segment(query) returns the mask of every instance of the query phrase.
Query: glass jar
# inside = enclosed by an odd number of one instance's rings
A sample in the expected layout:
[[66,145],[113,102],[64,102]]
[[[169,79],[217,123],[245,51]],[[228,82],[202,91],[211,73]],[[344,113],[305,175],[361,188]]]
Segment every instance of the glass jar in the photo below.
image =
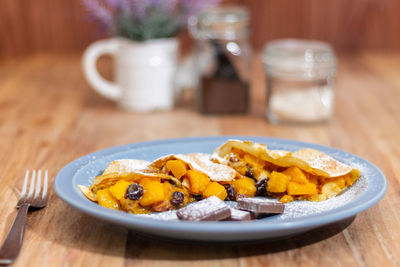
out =
[[336,72],[336,60],[332,47],[328,44],[323,42],[311,40],[286,39],[272,41],[266,44],[263,53],[263,61],[267,75],[267,100],[266,115],[270,122],[275,123],[308,123],[327,121],[332,115],[334,96],[333,85]]
[[196,40],[196,59],[199,76],[198,87],[196,93],[196,105],[198,110],[203,113],[242,113],[247,112],[248,108],[249,94],[250,58],[250,46],[248,41],[249,29],[248,31],[249,20],[249,16],[246,9],[239,7],[225,7],[206,10],[199,13],[195,21],[190,22],[191,33]]

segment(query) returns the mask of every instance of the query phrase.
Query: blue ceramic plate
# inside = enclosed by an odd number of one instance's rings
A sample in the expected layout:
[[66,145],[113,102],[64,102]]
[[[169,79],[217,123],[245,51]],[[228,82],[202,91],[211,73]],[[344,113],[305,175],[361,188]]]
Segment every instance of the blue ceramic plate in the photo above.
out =
[[[207,241],[241,241],[282,238],[307,231],[324,225],[352,217],[377,203],[385,194],[387,187],[387,182],[382,172],[370,162],[352,154],[336,149],[319,145],[283,139],[255,137],[207,137],[163,140],[138,143],[115,147],[95,152],[80,158],[68,164],[57,174],[54,184],[56,192],[60,198],[70,205],[92,216],[148,234],[177,239]],[[214,149],[229,139],[250,140],[261,143],[265,143],[271,149],[280,149],[292,151],[307,147],[317,149],[326,153],[338,160],[359,169],[362,175],[354,185],[338,196],[321,202],[297,201],[286,204],[285,213],[258,220],[243,222],[192,222],[155,220],[146,216],[134,215],[105,208],[88,200],[80,191],[77,186],[80,184],[89,186],[92,182],[94,177],[100,174],[112,160],[130,158],[152,161],[161,156],[171,154],[197,152],[212,153]]]

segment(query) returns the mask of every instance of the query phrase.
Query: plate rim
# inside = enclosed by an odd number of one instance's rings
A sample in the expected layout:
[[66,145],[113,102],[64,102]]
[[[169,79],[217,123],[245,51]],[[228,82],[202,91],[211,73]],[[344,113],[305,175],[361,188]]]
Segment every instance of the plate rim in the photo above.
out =
[[[375,165],[367,160],[349,152],[336,148],[318,144],[307,142],[281,138],[260,136],[219,136],[206,136],[163,139],[153,140],[133,143],[111,147],[93,152],[77,158],[66,165],[58,172],[54,181],[54,188],[57,195],[65,202],[69,205],[83,212],[104,220],[129,227],[137,226],[144,222],[146,227],[141,226],[145,229],[159,229],[166,228],[173,231],[189,231],[193,233],[200,233],[207,227],[207,233],[230,233],[235,230],[240,226],[242,233],[257,233],[261,231],[266,232],[289,229],[294,230],[311,229],[351,217],[356,215],[372,206],[382,199],[387,190],[387,179],[381,170]],[[125,151],[133,150],[142,147],[156,146],[170,143],[216,141],[221,140],[221,144],[229,139],[250,140],[257,142],[263,142],[270,143],[274,142],[285,144],[323,149],[325,153],[335,152],[346,153],[372,167],[382,181],[381,187],[377,194],[371,197],[364,202],[354,206],[351,201],[343,206],[333,209],[331,213],[322,215],[320,214],[311,215],[306,217],[294,218],[289,222],[282,221],[265,223],[261,220],[245,222],[199,222],[169,221],[167,222],[139,216],[135,217],[130,214],[105,208],[91,202],[87,202],[88,205],[81,206],[78,201],[71,199],[60,184],[64,181],[62,177],[71,177],[71,189],[74,190],[72,177],[82,168],[91,163],[90,158],[99,156],[104,157]],[[245,227],[248,223],[252,227]]]

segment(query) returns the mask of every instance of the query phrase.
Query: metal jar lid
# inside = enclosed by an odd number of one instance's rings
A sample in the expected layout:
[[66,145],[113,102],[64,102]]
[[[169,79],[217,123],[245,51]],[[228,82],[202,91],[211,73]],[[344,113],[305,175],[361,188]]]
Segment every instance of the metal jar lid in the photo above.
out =
[[233,6],[231,7],[222,7],[204,10],[200,12],[195,20],[190,23],[195,27],[190,27],[194,37],[201,39],[216,39],[233,40],[248,37],[249,14],[246,8],[237,6]]
[[327,43],[315,40],[295,39],[279,39],[267,43],[264,48],[262,57],[264,65],[268,75],[291,79],[321,79],[335,76],[336,72],[336,60],[334,52],[331,46]]

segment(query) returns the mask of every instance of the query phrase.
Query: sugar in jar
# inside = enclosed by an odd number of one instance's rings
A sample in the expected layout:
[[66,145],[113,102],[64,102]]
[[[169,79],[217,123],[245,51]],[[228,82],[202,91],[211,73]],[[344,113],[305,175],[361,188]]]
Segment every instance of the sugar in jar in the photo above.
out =
[[267,76],[267,94],[266,115],[270,122],[275,123],[310,123],[327,121],[331,117],[333,109],[334,93],[333,87],[336,71],[336,60],[334,52],[331,46],[327,43],[313,40],[291,39],[281,39],[272,41],[266,44],[262,57]]

